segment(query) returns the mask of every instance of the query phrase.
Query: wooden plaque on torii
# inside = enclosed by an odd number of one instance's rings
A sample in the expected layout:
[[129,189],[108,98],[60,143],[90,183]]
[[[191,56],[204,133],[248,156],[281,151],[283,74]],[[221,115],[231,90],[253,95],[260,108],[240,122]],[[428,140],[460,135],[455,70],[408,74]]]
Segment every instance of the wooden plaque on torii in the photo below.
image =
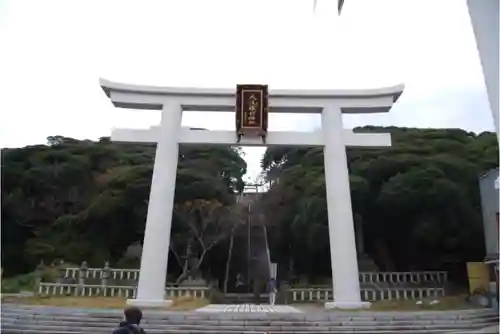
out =
[[236,100],[236,133],[238,138],[238,142],[240,142],[242,136],[260,136],[265,144],[267,134],[268,120],[268,85],[246,85],[237,85]]

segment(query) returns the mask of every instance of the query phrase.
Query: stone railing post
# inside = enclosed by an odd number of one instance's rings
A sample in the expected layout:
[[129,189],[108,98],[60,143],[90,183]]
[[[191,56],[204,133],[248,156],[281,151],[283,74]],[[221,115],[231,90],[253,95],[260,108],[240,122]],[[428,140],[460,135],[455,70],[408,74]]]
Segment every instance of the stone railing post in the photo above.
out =
[[111,269],[108,261],[106,261],[104,266],[102,270],[101,271],[101,284],[104,289],[109,283],[109,279],[111,278]]
[[79,269],[78,282],[79,285],[82,286],[85,284],[85,279],[87,275],[88,267],[88,265],[86,261],[83,261]]
[[35,269],[35,284],[34,288],[35,294],[39,289],[40,283],[42,282],[44,273],[46,269],[46,267],[42,259]]
[[55,278],[55,283],[59,283],[60,284],[64,282],[65,274],[66,270],[65,269],[62,265],[63,261],[57,262],[55,261],[51,263],[50,268],[51,274],[54,274]]
[[288,304],[289,294],[289,286],[288,282],[284,281],[283,280],[280,284],[280,287],[277,294],[276,303],[279,304]]

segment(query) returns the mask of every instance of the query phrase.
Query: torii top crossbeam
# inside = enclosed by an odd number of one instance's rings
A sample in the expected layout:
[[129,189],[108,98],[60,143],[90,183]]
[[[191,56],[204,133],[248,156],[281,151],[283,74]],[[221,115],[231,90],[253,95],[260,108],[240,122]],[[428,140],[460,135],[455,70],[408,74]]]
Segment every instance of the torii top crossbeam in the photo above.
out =
[[[392,106],[398,99],[402,93],[405,85],[398,85],[390,87],[373,89],[334,90],[270,90],[269,95],[270,113],[325,113],[325,108],[333,106],[335,111],[330,110],[329,113],[363,113],[377,113],[388,112]],[[116,107],[135,109],[162,110],[166,104],[175,104],[185,111],[220,111],[235,112],[236,90],[227,89],[179,88],[134,85],[112,82],[101,78],[100,84],[105,93]],[[182,128],[178,136],[178,142],[185,144],[216,144],[228,145],[236,144],[234,131],[211,131]],[[267,145],[312,146],[323,146],[323,131],[307,132],[279,132],[268,133]],[[334,131],[343,131],[344,145],[354,147],[386,147],[391,145],[390,135],[381,133],[354,133],[350,130],[343,130],[341,124],[325,124]],[[156,126],[149,129],[140,130],[136,129],[114,129],[111,138],[115,141],[138,142],[157,142],[160,128]],[[260,146],[264,144],[256,138],[245,138],[240,144],[250,146]]]
[[[165,87],[125,84],[113,82],[100,78],[100,86],[116,107],[135,109],[161,110],[167,99],[177,98],[184,111],[234,111],[235,95],[235,90],[231,89],[193,88]],[[404,85],[400,84],[395,86],[375,89],[325,90],[270,90],[270,112],[280,113],[321,113],[326,101],[331,100],[336,100],[343,113],[373,113],[388,112],[394,103],[398,100],[404,89]]]

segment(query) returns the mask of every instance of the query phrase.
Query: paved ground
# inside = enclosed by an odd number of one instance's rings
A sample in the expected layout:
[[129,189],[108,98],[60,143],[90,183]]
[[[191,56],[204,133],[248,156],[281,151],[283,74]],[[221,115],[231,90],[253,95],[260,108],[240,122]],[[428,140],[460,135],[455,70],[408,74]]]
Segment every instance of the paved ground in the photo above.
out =
[[458,332],[452,332],[449,334],[473,334],[480,333],[497,334],[499,333],[499,329],[498,325],[493,325],[495,326],[490,326],[485,328],[473,330],[474,331],[466,330]]
[[225,312],[256,313],[254,312],[263,313],[301,313],[303,312],[291,306],[281,305],[277,305],[273,306],[269,305],[240,304],[211,304],[204,307],[197,309],[196,312],[201,312],[216,313]]
[[474,332],[477,333],[499,333],[499,327],[497,326],[492,326],[485,328],[481,330]]

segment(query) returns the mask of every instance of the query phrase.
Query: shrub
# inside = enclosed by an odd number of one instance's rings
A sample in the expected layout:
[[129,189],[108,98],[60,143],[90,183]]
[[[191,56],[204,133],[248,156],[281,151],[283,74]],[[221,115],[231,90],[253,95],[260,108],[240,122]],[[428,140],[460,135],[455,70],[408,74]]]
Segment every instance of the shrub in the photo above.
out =
[[23,290],[28,291],[33,291],[35,286],[36,278],[34,273],[28,273],[30,274],[25,274],[2,280],[1,289],[1,293],[18,293]]
[[215,304],[219,304],[223,303],[224,299],[224,294],[216,289],[215,288],[211,288],[209,291],[209,299],[210,303]]

